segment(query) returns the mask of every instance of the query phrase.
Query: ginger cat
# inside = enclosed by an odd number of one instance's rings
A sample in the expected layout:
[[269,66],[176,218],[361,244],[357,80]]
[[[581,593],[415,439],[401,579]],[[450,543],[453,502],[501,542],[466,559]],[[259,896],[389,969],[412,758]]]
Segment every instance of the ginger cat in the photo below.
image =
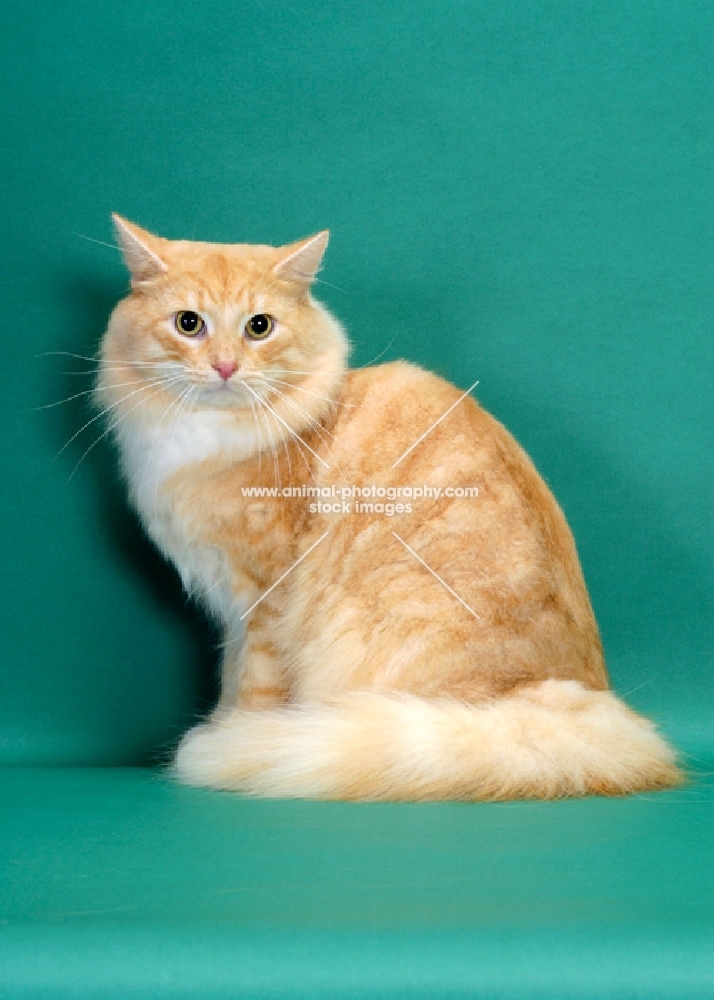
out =
[[224,628],[222,694],[209,720],[186,733],[175,754],[174,773],[184,782],[266,796],[378,800],[501,799],[625,793],[676,786],[682,778],[673,753],[649,721],[635,714],[609,690],[601,645],[573,540],[561,510],[524,451],[498,422],[453,385],[404,361],[349,371],[348,344],[341,325],[309,291],[329,239],[327,231],[285,247],[168,241],[114,216],[117,233],[132,279],[132,292],[115,308],[102,344],[97,398],[110,410],[130,497],[152,539]]

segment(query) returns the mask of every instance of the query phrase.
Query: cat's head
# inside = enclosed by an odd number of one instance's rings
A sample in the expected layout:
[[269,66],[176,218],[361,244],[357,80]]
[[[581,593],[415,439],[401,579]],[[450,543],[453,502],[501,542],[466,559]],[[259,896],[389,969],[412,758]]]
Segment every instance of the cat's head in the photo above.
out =
[[[309,294],[330,236],[327,231],[283,247],[242,244],[216,244],[162,239],[115,215],[116,234],[131,276],[131,293],[116,307],[101,346],[100,390],[117,400],[121,411],[130,405],[146,416],[165,408],[167,401],[182,400],[185,408],[230,410],[250,414],[260,396],[280,412],[292,413],[291,425],[300,424],[299,408],[317,411],[319,397],[333,397],[344,370],[349,345],[338,321]],[[286,407],[284,396],[292,401],[292,411]]]

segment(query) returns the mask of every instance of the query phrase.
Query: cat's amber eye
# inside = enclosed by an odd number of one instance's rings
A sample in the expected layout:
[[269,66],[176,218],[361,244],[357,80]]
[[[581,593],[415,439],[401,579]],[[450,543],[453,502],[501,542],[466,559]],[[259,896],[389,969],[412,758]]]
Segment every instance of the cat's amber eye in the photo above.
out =
[[178,332],[185,336],[192,337],[197,337],[204,331],[205,327],[204,321],[199,314],[193,311],[187,310],[176,313],[175,325]]
[[272,317],[266,314],[256,314],[247,321],[245,328],[245,333],[248,338],[255,340],[262,340],[269,336],[274,328],[274,321]]

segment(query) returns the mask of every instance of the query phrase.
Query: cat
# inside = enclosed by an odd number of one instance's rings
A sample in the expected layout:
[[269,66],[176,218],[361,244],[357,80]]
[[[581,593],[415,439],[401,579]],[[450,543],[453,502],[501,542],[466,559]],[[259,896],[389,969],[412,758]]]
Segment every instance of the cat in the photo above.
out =
[[[224,629],[220,698],[209,718],[183,736],[173,759],[172,772],[182,782],[262,796],[357,800],[494,800],[627,793],[676,786],[683,778],[675,753],[649,721],[632,711],[610,690],[599,635],[573,539],[563,514],[530,460],[506,429],[466,393],[406,360],[349,370],[349,342],[339,322],[311,293],[328,241],[328,231],[282,247],[168,241],[114,215],[117,237],[131,276],[131,293],[116,306],[101,344],[97,398],[108,411],[131,501],[153,541]],[[363,496],[343,498],[356,485]]]

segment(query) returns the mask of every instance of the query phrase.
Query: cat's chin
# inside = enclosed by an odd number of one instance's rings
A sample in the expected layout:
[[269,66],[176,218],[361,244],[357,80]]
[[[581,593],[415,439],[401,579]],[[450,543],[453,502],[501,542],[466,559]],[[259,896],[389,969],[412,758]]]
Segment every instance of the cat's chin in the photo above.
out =
[[198,395],[197,401],[204,407],[220,409],[245,409],[250,408],[251,398],[248,392],[240,387],[229,384],[213,385],[209,387],[202,387]]

